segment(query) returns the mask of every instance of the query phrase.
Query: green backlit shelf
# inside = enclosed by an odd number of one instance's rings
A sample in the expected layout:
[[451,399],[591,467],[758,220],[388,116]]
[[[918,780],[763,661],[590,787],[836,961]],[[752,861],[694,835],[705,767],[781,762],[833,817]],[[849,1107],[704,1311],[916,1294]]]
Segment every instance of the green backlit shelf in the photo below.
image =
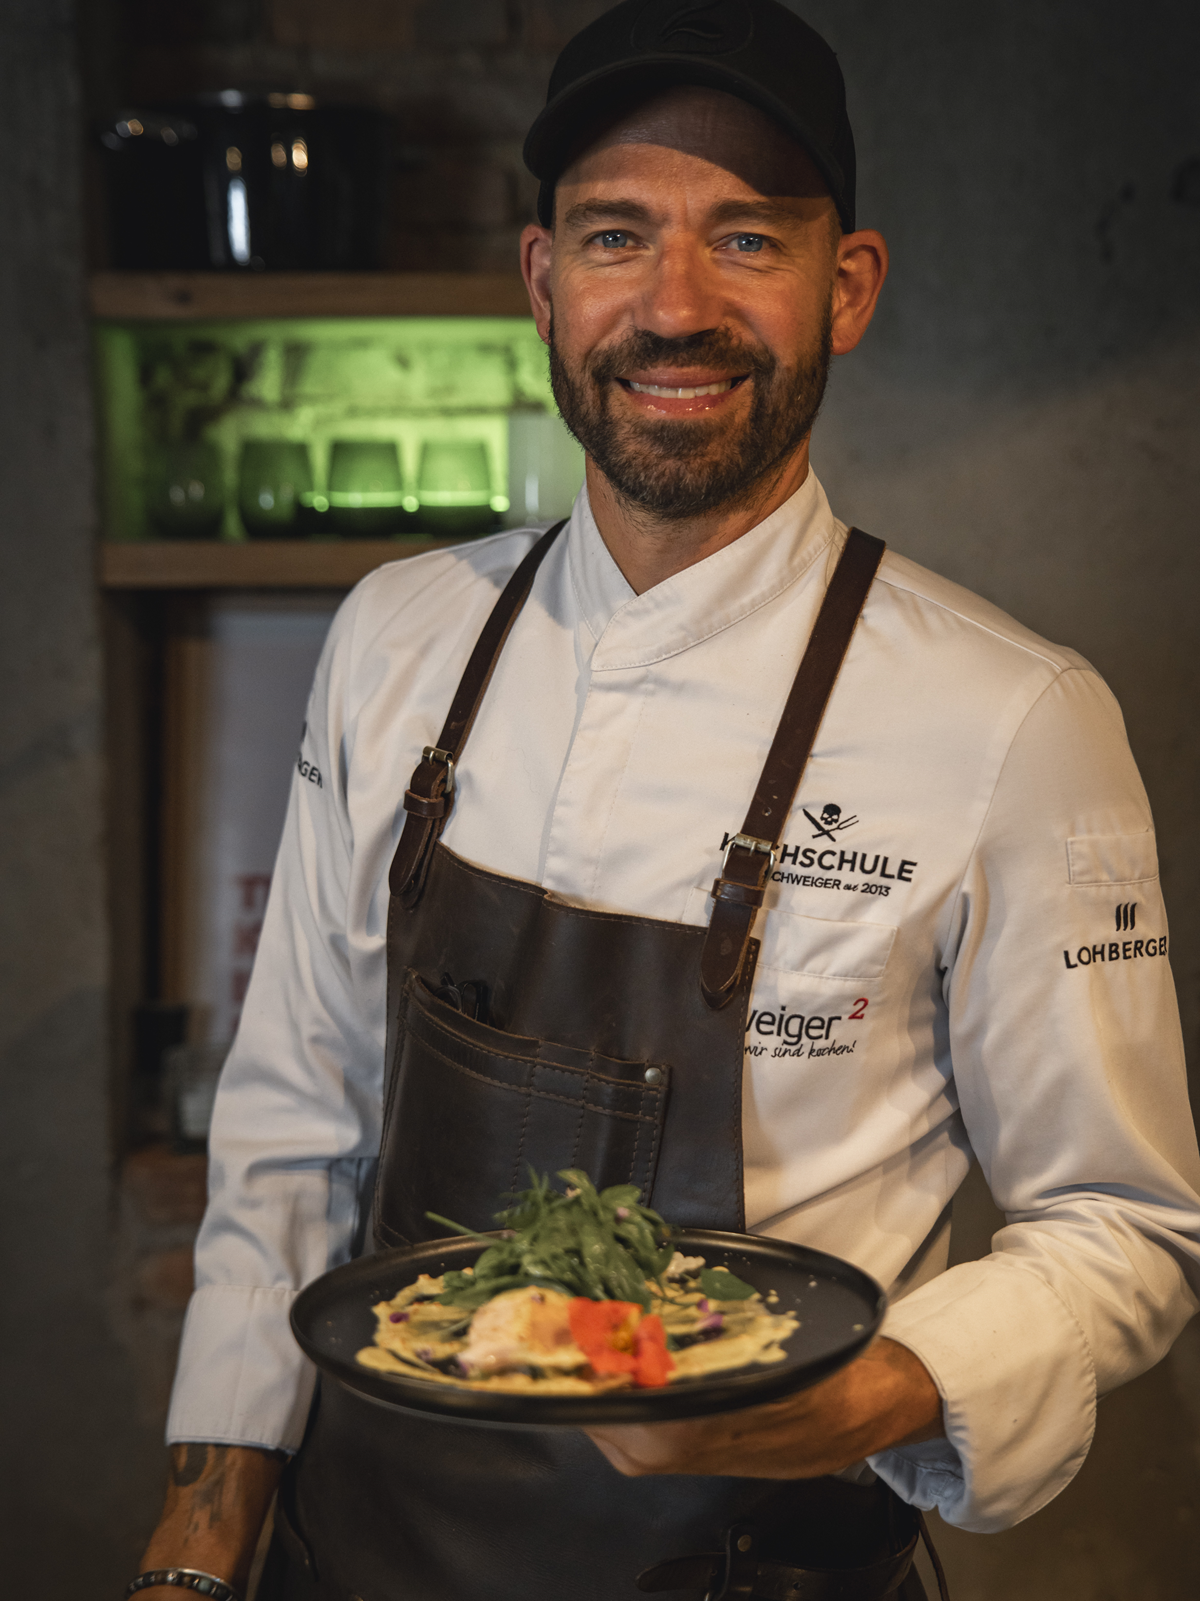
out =
[[115,590],[182,590],[240,588],[348,589],[381,564],[460,542],[415,535],[393,540],[329,542],[324,541],[196,542],[178,541],[111,542],[100,545],[100,579],[103,588]]
[[[401,493],[409,519],[418,505],[442,506],[436,495],[490,489],[480,483],[440,485],[423,480],[429,448],[461,443],[484,460],[491,492],[487,502],[511,526],[551,521],[569,512],[583,474],[583,455],[556,415],[544,350],[519,275],[474,273],[98,273],[90,277],[99,412],[103,544],[100,547],[99,580],[107,590],[346,589],[378,565],[457,541],[415,534],[369,538],[245,539],[248,446],[303,446],[303,505],[326,510],[319,497],[376,490]],[[334,448],[391,443],[401,482],[334,486]],[[189,494],[216,485],[219,538],[187,539],[193,528],[165,525],[174,521],[163,495],[177,506],[185,477]]]

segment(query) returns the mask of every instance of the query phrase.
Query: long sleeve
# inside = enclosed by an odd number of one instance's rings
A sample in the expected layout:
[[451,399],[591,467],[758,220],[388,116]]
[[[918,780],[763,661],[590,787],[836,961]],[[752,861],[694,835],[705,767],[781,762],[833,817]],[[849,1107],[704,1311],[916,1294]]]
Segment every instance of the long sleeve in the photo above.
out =
[[300,1443],[312,1390],[312,1373],[291,1336],[287,1313],[299,1287],[348,1257],[362,1222],[358,1212],[378,1146],[383,1044],[378,1032],[385,975],[379,942],[355,933],[371,922],[370,911],[352,906],[352,840],[347,801],[346,659],[358,609],[357,594],[342,607],[318,666],[256,962],[236,1040],[223,1072],[210,1139],[210,1200],[196,1249],[197,1287],[188,1310],[168,1425],[168,1440],[198,1439],[293,1449]]
[[1097,1398],[1159,1361],[1197,1306],[1198,1164],[1148,804],[1128,749],[1117,705],[1096,674],[1075,668],[1058,675],[1028,713],[1007,754],[947,928],[944,982],[954,1080],[967,1132],[1006,1222],[986,1259],[950,1270],[894,1305],[884,1332],[920,1355],[943,1393],[948,1440],[879,1455],[872,1464],[905,1498],[975,1531],[1006,1527],[1038,1510],[1071,1480],[1090,1446]]

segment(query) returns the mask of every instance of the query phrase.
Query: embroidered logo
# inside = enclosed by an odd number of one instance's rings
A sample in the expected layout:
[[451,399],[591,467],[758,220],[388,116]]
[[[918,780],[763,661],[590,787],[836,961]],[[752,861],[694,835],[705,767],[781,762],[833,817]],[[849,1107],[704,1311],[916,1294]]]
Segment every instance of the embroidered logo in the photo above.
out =
[[[864,850],[845,850],[836,845],[835,832],[856,824],[857,816],[842,819],[839,807],[828,805],[823,808],[820,820],[806,809],[801,809],[817,831],[813,838],[822,837],[834,841],[833,846],[819,847],[781,842],[778,852],[778,866],[769,874],[771,882],[807,888],[887,897],[893,882],[911,883],[919,863],[914,859],[901,858],[894,870],[890,870],[891,856]],[[732,836],[726,832],[721,841],[721,852],[726,849]],[[828,874],[862,874],[862,881]]]
[[1117,905],[1115,909],[1115,928],[1117,932],[1132,931],[1136,925],[1136,912],[1137,902]]
[[811,837],[815,839],[823,837],[833,841],[835,834],[853,826],[859,821],[857,815],[843,817],[840,806],[830,803],[823,807],[819,820],[806,808],[802,808],[805,816],[813,826],[815,831]]
[[1069,970],[1101,963],[1112,963],[1148,957],[1165,957],[1167,953],[1168,937],[1164,935],[1159,937],[1142,938],[1105,942],[1090,946],[1084,945],[1074,953],[1074,961],[1069,950],[1063,949],[1064,965]]
[[301,777],[319,788],[323,788],[323,778],[320,770],[317,766],[306,759],[303,753],[303,742],[307,734],[307,721],[302,725],[301,738],[301,747],[297,752],[296,767],[297,771]]
[[742,48],[751,40],[754,30],[753,14],[746,0],[649,0],[640,13],[631,33],[631,42],[636,50],[655,50],[693,54],[727,54]]

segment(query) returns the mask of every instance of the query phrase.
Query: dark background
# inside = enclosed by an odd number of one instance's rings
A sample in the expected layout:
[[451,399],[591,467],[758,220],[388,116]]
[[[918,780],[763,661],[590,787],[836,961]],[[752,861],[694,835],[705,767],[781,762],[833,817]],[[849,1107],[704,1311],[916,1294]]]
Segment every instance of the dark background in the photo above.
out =
[[[4,1590],[49,1601],[113,1598],[133,1572],[161,1490],[161,1387],[131,1329],[127,1222],[114,1180],[107,976],[114,959],[107,912],[105,716],[99,607],[85,273],[107,259],[88,121],[124,103],[229,86],[298,90],[387,109],[396,129],[385,261],[394,268],[507,269],[534,193],[518,154],[558,47],[602,6],[568,0],[227,0],[7,0],[0,12],[0,618],[5,690],[0,699],[0,1261],[4,1290],[0,1569]],[[1192,0],[813,0],[800,8],[841,53],[861,153],[860,217],[889,236],[894,272],[865,346],[837,366],[813,454],[836,510],[1095,661],[1120,697],[1156,815],[1186,1041],[1195,1068],[1200,1005],[1200,862],[1197,844],[1197,523],[1200,510],[1200,10]],[[1075,1483],[1035,1520],[999,1537],[942,1534],[956,1601],[1182,1601],[1200,1590],[1200,1341],[1191,1328],[1165,1363],[1103,1404],[1094,1452]],[[987,1251],[988,1199],[974,1181],[955,1220],[957,1252]],[[170,1342],[179,1316],[168,1272],[138,1285],[139,1307]]]

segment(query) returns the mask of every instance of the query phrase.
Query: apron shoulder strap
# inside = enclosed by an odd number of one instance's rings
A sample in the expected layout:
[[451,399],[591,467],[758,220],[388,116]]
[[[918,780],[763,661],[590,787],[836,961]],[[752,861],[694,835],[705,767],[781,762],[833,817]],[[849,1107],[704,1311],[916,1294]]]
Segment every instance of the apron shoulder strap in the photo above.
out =
[[509,633],[529,594],[538,567],[567,520],[561,520],[540,537],[514,571],[491,612],[471,654],[456,691],[436,746],[425,747],[422,760],[413,773],[403,804],[407,816],[389,874],[389,888],[409,912],[415,909],[422,895],[432,855],[444,827],[453,797],[455,769]]
[[708,1006],[718,1010],[732,998],[749,946],[752,929],[800,782],[855,626],[886,547],[883,541],[852,527],[828,587],[740,833],[728,843],[721,875],[713,884],[713,909],[701,960],[701,989]]

